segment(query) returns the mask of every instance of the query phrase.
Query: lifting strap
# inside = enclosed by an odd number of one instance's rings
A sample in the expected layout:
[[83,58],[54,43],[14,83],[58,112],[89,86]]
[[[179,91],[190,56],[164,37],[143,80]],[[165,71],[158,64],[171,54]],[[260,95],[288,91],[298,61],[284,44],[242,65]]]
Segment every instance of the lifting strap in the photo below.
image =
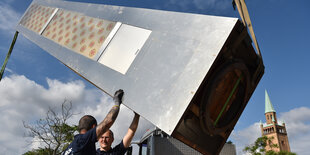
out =
[[18,31],[16,31],[12,42],[9,50],[6,57],[0,72],[0,82],[4,73],[4,71],[6,67],[8,60],[11,54],[13,49],[18,36]]
[[259,46],[258,45],[255,34],[254,33],[253,27],[251,22],[247,7],[244,0],[233,0],[233,5],[235,9],[235,5],[236,5],[240,16],[244,25],[244,26],[248,27],[249,30],[256,49],[258,53],[258,54],[262,60],[262,57]]

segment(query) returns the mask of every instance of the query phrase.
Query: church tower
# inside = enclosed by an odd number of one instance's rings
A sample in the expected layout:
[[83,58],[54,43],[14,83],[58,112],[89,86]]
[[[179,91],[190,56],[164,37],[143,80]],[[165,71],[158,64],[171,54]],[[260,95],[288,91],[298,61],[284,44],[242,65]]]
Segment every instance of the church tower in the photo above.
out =
[[[270,100],[266,90],[265,91],[265,114],[266,122],[265,124],[261,123],[260,127],[261,127],[262,136],[266,136],[270,138],[271,140],[272,141],[267,142],[266,151],[271,150],[275,151],[276,152],[282,151],[286,151],[290,152],[290,148],[288,140],[287,133],[285,125],[285,123],[278,123],[276,115],[276,111],[275,111],[273,106]],[[269,147],[274,144],[278,145],[276,146],[278,147]]]

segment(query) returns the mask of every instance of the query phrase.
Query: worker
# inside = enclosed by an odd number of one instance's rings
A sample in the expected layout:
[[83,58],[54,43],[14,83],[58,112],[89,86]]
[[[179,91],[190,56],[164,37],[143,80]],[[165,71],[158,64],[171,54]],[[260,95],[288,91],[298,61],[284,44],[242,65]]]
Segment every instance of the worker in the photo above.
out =
[[95,155],[96,153],[96,148],[95,144],[102,135],[112,126],[118,115],[120,106],[121,105],[124,92],[120,89],[120,90],[116,91],[113,98],[115,105],[114,105],[106,116],[104,120],[98,125],[96,120],[93,116],[89,115],[86,115],[82,117],[79,121],[78,130],[79,130],[79,134],[75,136],[73,141],[64,152],[63,155]]
[[100,148],[98,149],[97,150],[97,155],[124,155],[128,149],[130,145],[138,126],[139,118],[140,117],[136,112],[133,119],[133,120],[126,134],[123,138],[121,142],[113,148],[111,146],[114,140],[114,135],[112,131],[110,130],[106,131],[99,139]]

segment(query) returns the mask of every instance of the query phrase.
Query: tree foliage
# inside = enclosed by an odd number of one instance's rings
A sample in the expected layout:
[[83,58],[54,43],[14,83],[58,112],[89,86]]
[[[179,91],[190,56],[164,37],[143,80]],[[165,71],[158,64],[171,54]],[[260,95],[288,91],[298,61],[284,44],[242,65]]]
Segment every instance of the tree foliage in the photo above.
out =
[[267,145],[267,143],[266,143],[268,139],[268,137],[265,136],[261,137],[260,137],[254,142],[255,143],[248,146],[247,145],[244,149],[245,152],[248,152],[252,154],[253,155],[260,155],[265,152],[266,152],[265,148]]
[[225,142],[228,144],[233,144],[233,142],[229,140],[230,141]]
[[35,149],[31,151],[29,151],[23,154],[24,155],[42,155],[53,154],[53,150],[45,148],[37,148],[39,149]]
[[246,152],[247,152],[253,155],[296,155],[296,153],[289,152],[285,151],[276,152],[271,150],[267,151],[266,151],[265,147],[268,145],[271,148],[275,148],[280,147],[276,144],[273,144],[272,141],[274,137],[270,137],[265,136],[257,138],[254,144],[249,145],[245,147],[243,151]]
[[266,155],[296,155],[296,153],[284,151],[276,152],[272,151],[268,151],[267,150]]
[[34,124],[30,124],[23,122],[24,127],[28,130],[27,136],[33,137],[33,140],[42,143],[43,147],[26,152],[24,155],[54,155],[61,154],[67,147],[74,138],[74,132],[77,131],[77,126],[73,125],[73,126],[68,125],[68,119],[73,116],[72,107],[72,103],[65,100],[61,106],[61,111],[57,112],[55,109],[49,108],[45,118],[37,120]]

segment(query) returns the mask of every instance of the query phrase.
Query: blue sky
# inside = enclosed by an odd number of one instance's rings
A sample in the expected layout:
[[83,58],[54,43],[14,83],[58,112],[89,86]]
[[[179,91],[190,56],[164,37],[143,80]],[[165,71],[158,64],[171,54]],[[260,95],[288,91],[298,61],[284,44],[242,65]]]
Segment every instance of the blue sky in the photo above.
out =
[[[266,89],[277,113],[278,119],[286,122],[290,142],[291,150],[299,154],[310,154],[308,147],[310,146],[310,109],[309,96],[310,76],[309,63],[310,53],[309,49],[310,23],[310,2],[306,0],[291,1],[285,0],[247,0],[246,2],[251,16],[253,27],[259,43],[265,66],[265,73],[242,115],[229,139],[233,141],[237,147],[238,154],[243,154],[242,149],[245,145],[253,142],[260,134],[258,122],[264,119],[264,94]],[[3,79],[0,83],[0,112],[3,116],[0,120],[1,126],[7,127],[0,135],[0,151],[6,154],[20,154],[39,145],[35,141],[26,146],[25,139],[32,140],[31,138],[23,136],[25,132],[22,126],[22,119],[29,122],[43,117],[49,105],[57,107],[64,99],[72,100],[79,114],[70,121],[74,123],[85,113],[91,113],[99,120],[103,118],[103,112],[107,113],[108,107],[113,105],[110,98],[66,67],[53,57],[25,38],[20,34],[6,69]],[[76,1],[146,8],[213,15],[231,17],[239,17],[237,12],[232,9],[231,0],[129,0],[78,0]],[[15,31],[15,27],[19,19],[31,2],[31,0],[0,0],[0,61],[2,65]],[[118,128],[126,129],[129,125],[126,116],[132,114],[129,109],[123,108],[119,118],[114,127],[118,136],[127,131]],[[147,128],[153,127],[147,121],[142,120],[135,140],[139,138]]]

